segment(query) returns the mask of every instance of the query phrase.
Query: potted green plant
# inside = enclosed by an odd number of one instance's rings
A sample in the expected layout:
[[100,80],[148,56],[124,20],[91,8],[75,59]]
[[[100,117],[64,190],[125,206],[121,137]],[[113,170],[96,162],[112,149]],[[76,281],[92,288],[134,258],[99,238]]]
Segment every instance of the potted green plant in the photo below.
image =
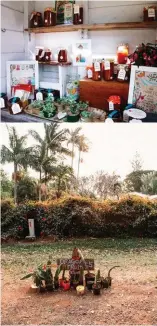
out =
[[82,111],[81,114],[81,121],[86,122],[91,122],[92,114],[91,112],[86,111]]
[[56,99],[58,100],[54,102],[55,107],[56,107],[58,112],[64,112],[64,105],[63,98],[58,98],[60,99]]
[[76,103],[72,103],[71,105],[70,103],[70,109],[67,113],[67,122],[78,122],[80,117],[80,112],[78,108]]
[[80,101],[78,104],[79,106],[79,110],[82,111],[87,111],[89,106],[89,102],[84,102]]
[[97,276],[96,274],[94,283],[92,287],[93,293],[95,295],[100,295],[101,293],[101,285],[98,281],[97,283]]
[[48,118],[52,118],[56,113],[56,108],[54,104],[54,102],[53,102],[51,97],[47,97],[47,98],[44,102],[43,108],[41,112],[40,111],[40,116],[43,117]]

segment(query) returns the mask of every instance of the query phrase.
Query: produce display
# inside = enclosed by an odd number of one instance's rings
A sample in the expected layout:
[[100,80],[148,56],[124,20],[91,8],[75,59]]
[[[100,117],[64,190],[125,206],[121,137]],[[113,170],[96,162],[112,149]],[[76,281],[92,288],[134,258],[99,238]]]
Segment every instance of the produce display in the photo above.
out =
[[[121,266],[113,266],[109,271],[106,277],[101,276],[100,269],[98,269],[96,273],[94,270],[94,260],[90,259],[84,259],[82,252],[78,248],[74,248],[71,259],[64,259],[58,260],[60,263],[60,265],[51,264],[53,263],[49,259],[46,265],[41,265],[35,270],[21,278],[21,281],[32,277],[34,283],[31,288],[39,292],[64,290],[62,291],[75,290],[78,295],[83,295],[87,294],[87,290],[92,291],[94,295],[100,295],[102,290],[106,289],[111,287],[112,279],[110,275],[112,269]],[[53,276],[52,269],[52,268],[56,267],[56,270]]]

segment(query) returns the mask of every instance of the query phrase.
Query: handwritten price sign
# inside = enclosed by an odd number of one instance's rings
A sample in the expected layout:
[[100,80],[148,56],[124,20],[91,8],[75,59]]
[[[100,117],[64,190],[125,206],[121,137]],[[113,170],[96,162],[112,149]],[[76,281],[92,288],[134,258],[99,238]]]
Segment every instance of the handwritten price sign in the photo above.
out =
[[80,270],[82,266],[84,270],[94,270],[94,259],[85,259],[84,261],[80,260],[68,259],[57,259],[57,263],[58,267],[60,265],[64,265],[65,269],[68,270]]

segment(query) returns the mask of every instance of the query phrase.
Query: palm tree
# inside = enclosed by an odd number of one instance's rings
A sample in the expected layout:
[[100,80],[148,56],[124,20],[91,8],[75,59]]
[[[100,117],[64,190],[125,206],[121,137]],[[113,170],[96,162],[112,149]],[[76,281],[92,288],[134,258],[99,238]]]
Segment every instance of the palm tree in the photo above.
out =
[[1,152],[1,162],[2,164],[9,163],[13,163],[14,165],[14,171],[13,175],[14,181],[14,201],[16,205],[17,203],[17,175],[18,169],[22,167],[26,170],[27,166],[30,165],[30,154],[32,150],[32,148],[30,147],[26,147],[26,145],[27,135],[21,136],[22,137],[19,136],[15,127],[7,127],[9,136],[9,147],[2,145]]
[[79,138],[78,148],[79,152],[78,166],[77,179],[78,181],[79,177],[80,164],[81,160],[81,153],[85,153],[86,151],[86,154],[89,150],[89,146],[87,142],[88,142],[88,140],[84,135],[80,135]]
[[73,130],[69,131],[69,137],[70,135],[68,142],[67,141],[68,146],[70,144],[72,144],[72,155],[71,168],[73,168],[73,162],[74,158],[75,146],[78,146],[79,142],[79,134],[82,128],[80,127],[76,128],[73,132]]
[[29,132],[32,136],[38,143],[38,145],[34,146],[34,148],[32,154],[32,166],[35,170],[39,172],[39,202],[41,199],[41,185],[44,181],[45,183],[49,180],[55,175],[56,168],[55,164],[57,161],[57,156],[58,154],[58,158],[63,157],[63,155],[71,155],[71,151],[68,150],[63,144],[67,142],[68,129],[62,129],[61,131],[57,131],[59,127],[58,124],[44,124],[45,134],[43,140],[37,131],[31,130]]
[[72,177],[73,178],[74,178],[73,169],[69,166],[62,163],[61,164],[57,166],[56,173],[54,180],[54,185],[56,189],[56,194],[58,199],[61,195],[63,189],[64,190],[67,192],[68,187]]

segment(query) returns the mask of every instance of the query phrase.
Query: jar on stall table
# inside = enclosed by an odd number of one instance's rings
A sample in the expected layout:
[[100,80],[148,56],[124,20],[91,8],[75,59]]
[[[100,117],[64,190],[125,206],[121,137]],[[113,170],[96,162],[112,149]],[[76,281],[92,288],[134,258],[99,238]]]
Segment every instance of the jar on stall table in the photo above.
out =
[[56,11],[52,8],[46,8],[44,12],[44,26],[46,27],[55,26],[56,24]]
[[118,65],[117,68],[117,81],[122,82],[128,82],[130,78],[130,65],[126,64],[124,65]]
[[93,67],[91,66],[87,66],[86,69],[86,76],[88,79],[92,79],[93,77]]
[[128,49],[128,44],[121,44],[118,46],[117,53],[117,60],[118,64],[126,64],[128,59],[129,50]]
[[30,26],[31,28],[35,28],[42,27],[43,26],[42,15],[40,12],[34,12],[36,11],[32,12],[30,19]]
[[100,81],[102,77],[102,62],[101,60],[97,60],[97,59],[93,61],[93,80],[96,81]]
[[156,21],[157,19],[157,7],[152,5],[153,6],[144,7],[143,12],[143,17],[144,21]]
[[74,25],[83,24],[83,7],[76,4],[74,4],[73,20],[73,23]]
[[61,63],[66,63],[67,61],[67,50],[63,48],[62,47],[59,51],[58,56],[58,62]]
[[52,53],[50,49],[46,49],[44,54],[43,61],[46,62],[50,62],[52,58]]
[[114,78],[114,60],[112,59],[105,59],[103,63],[103,77],[105,81],[112,81]]
[[109,97],[107,101],[108,103],[108,107],[109,111],[115,110],[120,111],[121,105],[121,100],[120,96],[114,95],[113,95]]

